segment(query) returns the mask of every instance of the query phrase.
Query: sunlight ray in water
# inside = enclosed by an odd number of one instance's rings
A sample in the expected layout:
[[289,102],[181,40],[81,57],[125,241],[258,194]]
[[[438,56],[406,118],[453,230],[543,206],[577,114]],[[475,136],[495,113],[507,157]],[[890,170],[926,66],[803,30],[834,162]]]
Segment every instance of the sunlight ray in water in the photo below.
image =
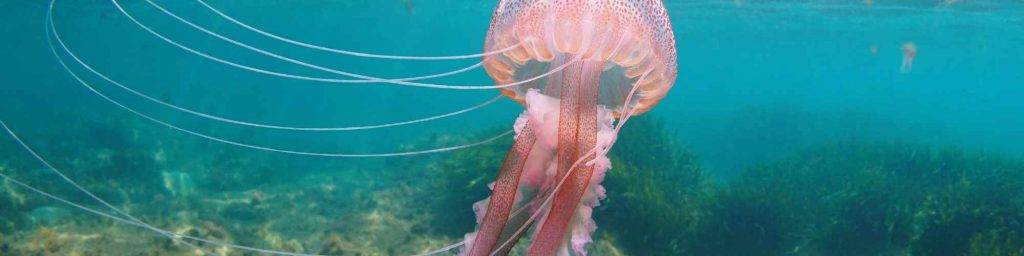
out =
[[[261,54],[270,57],[298,65],[326,72],[372,81],[372,82],[406,86],[439,89],[466,90],[481,90],[507,88],[531,83],[559,72],[579,59],[575,59],[538,76],[511,83],[496,85],[457,85],[411,82],[380,78],[347,72],[324,67],[289,58],[248,45],[226,37],[190,22],[172,13],[150,1],[146,1],[166,14],[196,29],[222,40]],[[260,73],[284,77],[315,81],[323,81],[315,78],[301,77],[258,69],[221,59],[185,46],[157,32],[139,21],[125,10],[116,0],[111,0],[120,12],[133,23],[141,28],[166,42],[192,53],[224,64]]]
[[253,32],[257,33],[276,40],[303,47],[323,51],[352,56],[383,59],[406,60],[449,60],[466,59],[484,57],[503,53],[515,49],[521,45],[517,44],[502,49],[476,54],[441,56],[414,56],[388,55],[376,54],[337,49],[291,39],[268,32],[240,21],[209,4],[202,0],[195,0],[200,4],[224,19]]
[[442,119],[483,108],[499,100],[504,96],[498,95],[476,105],[466,108],[446,113],[415,119],[380,124],[355,126],[325,127],[303,127],[279,125],[243,121],[215,115],[208,113],[194,110],[169,103],[138,91],[119,82],[96,70],[81,59],[66,45],[55,25],[50,21],[49,28],[57,42],[59,47],[74,60],[87,70],[106,81],[133,94],[152,102],[171,108],[178,111],[216,121],[245,126],[270,129],[302,131],[345,131],[368,130],[401,126],[415,124]]

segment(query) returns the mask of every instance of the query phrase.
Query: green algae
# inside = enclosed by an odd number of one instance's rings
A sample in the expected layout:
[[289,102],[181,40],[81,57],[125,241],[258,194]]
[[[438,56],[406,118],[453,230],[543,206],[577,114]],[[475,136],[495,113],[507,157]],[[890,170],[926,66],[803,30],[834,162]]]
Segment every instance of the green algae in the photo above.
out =
[[[416,177],[410,180],[410,185],[421,189],[423,193],[416,195],[416,200],[422,202],[422,206],[431,216],[430,231],[450,237],[460,237],[472,231],[476,224],[472,204],[491,195],[487,185],[493,181],[511,143],[511,139],[503,139],[498,142],[436,156],[414,158],[400,164],[394,162],[396,170],[405,170],[406,177]],[[448,145],[484,139],[493,134],[500,133],[500,129],[489,129],[474,135],[459,139],[448,136],[440,136],[432,138],[432,145]]]
[[706,199],[709,195],[707,174],[699,166],[695,156],[679,146],[676,139],[669,135],[662,125],[650,117],[636,117],[620,131],[619,139],[609,156],[613,164],[603,182],[608,195],[594,214],[600,232],[606,232],[615,237],[627,252],[636,255],[662,255],[686,252],[686,246],[696,239],[694,231],[703,218],[707,218]]
[[[732,219],[711,224],[706,230],[723,236],[705,238],[723,241],[749,239],[743,242],[709,247],[704,252],[723,255],[905,255],[967,255],[971,247],[971,238],[996,229],[1008,228],[1020,233],[1024,205],[1020,199],[1024,190],[1024,166],[1021,162],[955,149],[934,149],[902,143],[837,143],[811,149],[782,161],[749,169],[722,191],[727,195],[745,195],[742,200],[727,204],[715,215]],[[743,213],[743,217],[726,217]],[[757,236],[750,240],[751,232]],[[1009,242],[998,245],[1013,245]]]
[[[595,255],[1022,255],[1024,242],[1024,163],[994,154],[893,142],[842,142],[821,145],[746,169],[733,180],[715,182],[690,152],[653,117],[638,117],[625,127],[609,156],[614,164],[604,181],[608,196],[593,213],[599,227],[589,251]],[[512,140],[442,154],[388,159],[378,165],[351,165],[350,161],[308,165],[308,159],[284,160],[226,149],[185,161],[166,161],[186,156],[195,146],[168,141],[148,142],[139,138],[164,136],[130,129],[136,124],[104,122],[115,127],[82,129],[78,131],[105,136],[107,144],[75,144],[64,140],[45,146],[49,152],[66,152],[55,161],[88,188],[158,227],[205,238],[277,250],[348,255],[388,255],[421,253],[456,242],[475,227],[472,204],[490,195],[486,185],[492,181]],[[77,213],[33,225],[30,215],[33,209],[54,206],[52,202],[3,183],[0,206],[13,210],[0,212],[0,253],[7,255],[104,255],[115,253],[146,255],[197,255],[195,251],[142,230]],[[47,172],[5,159],[0,170],[94,207],[98,207]],[[501,129],[489,129],[469,136],[435,135],[403,147],[415,148],[457,144],[488,137]],[[165,182],[167,172],[193,180],[170,186]],[[227,255],[246,255],[243,251],[213,246],[209,250]]]

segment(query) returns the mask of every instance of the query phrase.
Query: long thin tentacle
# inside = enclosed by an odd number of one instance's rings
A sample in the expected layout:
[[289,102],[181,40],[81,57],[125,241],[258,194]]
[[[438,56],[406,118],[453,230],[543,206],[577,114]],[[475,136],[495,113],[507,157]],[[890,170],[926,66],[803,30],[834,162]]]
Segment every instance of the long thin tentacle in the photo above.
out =
[[[454,85],[400,81],[346,72],[303,62],[276,54],[236,41],[187,21],[161,8],[165,13],[194,28],[225,41],[269,57],[274,58],[294,64],[326,72],[367,80],[379,83],[438,89],[467,90],[495,89],[528,84],[558,72],[579,59],[575,59],[562,66],[552,69],[548,72],[534,77],[511,83],[499,85]],[[235,67],[264,74],[314,81],[323,81],[316,79],[311,79],[259,69],[221,59],[183,45],[157,32],[139,21],[125,10],[116,0],[111,0],[120,12],[139,27],[162,40],[196,55]],[[148,1],[155,6],[160,6]]]
[[51,19],[49,27],[58,46],[66,52],[81,66],[98,77],[140,97],[165,106],[174,110],[203,118],[226,123],[260,128],[280,130],[311,131],[345,131],[368,130],[392,127],[422,123],[455,116],[480,109],[501,99],[503,95],[498,95],[465,109],[433,116],[411,120],[372,125],[333,127],[304,127],[277,125],[242,121],[226,118],[185,108],[143,93],[129,87],[95,70],[82,59],[62,40]]
[[323,256],[316,254],[308,254],[271,250],[238,245],[229,243],[192,236],[185,234],[180,234],[150,226],[142,222],[128,219],[120,217],[107,213],[76,203],[70,201],[29,185],[28,184],[0,172],[0,177],[11,182],[16,185],[65,204],[99,216],[113,220],[117,222],[150,230],[160,235],[168,237],[170,239],[184,239],[237,249],[261,253],[277,255],[302,256]]
[[325,157],[357,158],[380,157],[408,156],[444,152],[467,148],[489,143],[512,133],[511,130],[490,138],[480,141],[462,145],[422,150],[381,153],[367,153],[363,154],[349,153],[329,153],[291,150],[248,144],[220,138],[179,127],[169,123],[150,116],[125,105],[109,97],[96,89],[72,71],[59,55],[53,47],[51,50],[64,70],[87,89],[107,101],[127,111],[145,119],[178,131],[213,141],[246,148],[272,152],[299,155]]
[[[126,217],[132,221],[139,223],[143,227],[150,229],[170,238],[173,240],[178,240],[166,232],[159,232],[161,230],[147,223],[142,221],[131,214],[114,206],[101,198],[92,193],[57,169],[33,150],[12,131],[1,119],[0,121],[0,125],[22,146],[38,160],[43,163],[46,167],[81,192],[115,212]],[[49,25],[52,25],[52,12],[48,12],[45,24],[50,24],[44,27],[47,31],[46,33],[49,34]],[[188,242],[182,242],[190,247],[197,249],[206,253],[205,249]],[[55,0],[52,0],[47,9],[51,10],[55,4]]]
[[204,118],[231,124],[261,128],[281,130],[308,131],[346,131],[367,130],[400,126],[421,123],[450,117],[482,108],[496,102],[503,97],[498,95],[477,105],[451,112],[415,119],[381,124],[357,126],[331,127],[304,127],[277,125],[236,120],[190,109],[169,103],[138,91],[121,83],[98,71],[78,57],[63,40],[52,21],[49,26],[59,47],[81,66],[97,76],[131,93],[149,101],[189,114]]
[[506,48],[477,54],[456,55],[446,56],[416,56],[388,55],[376,54],[344,50],[322,46],[310,43],[303,42],[274,34],[260,29],[240,21],[216,8],[202,0],[195,0],[200,4],[221,17],[235,24],[253,32],[287,43],[307,48],[328,52],[352,56],[361,57],[382,59],[405,60],[448,60],[467,59],[483,57],[499,54],[509,51],[519,46],[519,44],[513,45]]
[[[114,206],[105,200],[97,196],[70,178],[43,158],[30,147],[8,127],[6,123],[0,120],[0,126],[22,147],[36,159],[42,163],[46,168],[58,176],[67,183],[71,185],[76,189],[116,213],[125,217],[124,221],[135,223],[140,227],[153,231],[172,240],[178,241],[177,235],[155,227],[139,219],[126,211]],[[206,250],[196,245],[186,241],[180,241],[188,246],[199,250],[205,253]]]

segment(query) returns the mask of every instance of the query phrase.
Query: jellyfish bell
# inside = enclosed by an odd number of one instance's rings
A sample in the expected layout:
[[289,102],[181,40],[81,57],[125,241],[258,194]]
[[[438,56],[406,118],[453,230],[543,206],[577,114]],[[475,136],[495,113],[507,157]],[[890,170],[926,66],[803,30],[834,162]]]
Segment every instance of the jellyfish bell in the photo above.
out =
[[[640,91],[643,96],[630,103],[638,114],[648,111],[663,98],[673,84],[676,74],[676,60],[675,43],[667,15],[660,0],[541,1],[523,0],[503,0],[495,12],[485,45],[485,51],[521,45],[501,54],[486,57],[484,65],[487,72],[498,84],[506,84],[536,76],[567,64],[601,74],[596,84],[600,92],[600,104],[618,111],[625,104],[624,99],[634,83],[640,81]],[[501,88],[502,93],[514,100],[525,105],[525,94],[531,89],[536,89],[546,95],[557,97],[561,84],[556,82],[563,76],[557,75],[520,86]],[[573,72],[567,66],[562,75]]]
[[901,47],[902,50],[904,54],[905,55],[912,58],[915,57],[918,49],[916,43],[912,42],[905,42]]
[[[500,89],[504,95],[524,105],[526,109],[516,122],[516,138],[500,169],[490,197],[474,205],[478,222],[476,232],[467,235],[463,254],[472,256],[505,255],[528,227],[534,229],[527,255],[586,254],[584,248],[596,226],[590,217],[592,209],[605,194],[600,183],[611,164],[604,155],[614,142],[619,127],[631,116],[647,112],[662,99],[673,85],[677,72],[675,42],[666,10],[660,0],[561,0],[547,1],[525,0],[502,0],[495,11],[485,44],[485,51],[514,47],[509,51],[485,57],[483,66],[497,84],[510,84],[547,74],[544,78]],[[613,127],[615,119],[621,120]]]

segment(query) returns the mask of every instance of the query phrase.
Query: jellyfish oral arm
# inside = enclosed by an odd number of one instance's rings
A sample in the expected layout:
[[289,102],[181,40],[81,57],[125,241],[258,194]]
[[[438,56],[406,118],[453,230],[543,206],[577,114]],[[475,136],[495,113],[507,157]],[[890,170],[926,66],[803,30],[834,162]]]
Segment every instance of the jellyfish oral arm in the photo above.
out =
[[467,239],[467,246],[472,255],[485,255],[490,253],[494,245],[498,243],[500,237],[505,229],[510,214],[515,202],[521,176],[525,165],[537,139],[533,132],[533,128],[528,121],[517,135],[511,150],[507,153],[492,189],[492,195],[486,202],[486,210],[477,214],[483,217],[479,223],[480,228],[473,239]]
[[[613,142],[611,111],[598,105],[599,93],[597,84],[604,66],[602,61],[583,60],[574,62],[560,75],[547,82],[559,85],[548,88],[560,90],[558,99],[544,95],[536,90],[530,90],[526,97],[528,108],[520,118],[526,120],[528,133],[521,133],[516,142],[534,140],[537,145],[525,160],[524,169],[518,178],[510,175],[517,174],[506,169],[510,157],[503,166],[485,211],[477,211],[482,217],[477,233],[467,236],[468,251],[469,256],[503,255],[508,253],[510,243],[514,243],[526,227],[533,224],[535,216],[525,220],[518,218],[509,221],[508,208],[515,203],[547,201],[540,197],[531,199],[514,197],[517,195],[550,195],[550,207],[533,208],[533,216],[543,215],[529,250],[529,255],[551,255],[560,250],[572,250],[579,254],[584,254],[583,245],[590,241],[590,234],[595,227],[589,216],[592,208],[603,195],[603,189],[598,185],[609,165],[603,154],[594,154],[605,147],[598,142]],[[521,151],[518,144],[509,154]],[[498,248],[494,248],[496,242],[502,242]],[[522,179],[514,183],[506,180]],[[590,163],[580,167],[579,162]]]
[[[559,105],[557,174],[556,179],[565,177],[567,186],[554,191],[554,198],[545,218],[541,223],[538,232],[534,237],[528,255],[554,255],[560,246],[566,245],[564,239],[571,225],[576,226],[573,222],[579,208],[588,216],[577,221],[587,222],[582,225],[586,228],[593,225],[589,215],[589,207],[582,207],[578,207],[592,180],[592,175],[596,171],[594,166],[584,166],[570,176],[569,171],[576,159],[587,161],[584,150],[596,147],[599,127],[598,85],[604,62],[592,61],[582,61],[566,69],[561,88],[561,101]],[[583,231],[587,238],[583,238],[573,235],[570,243],[575,250],[578,243],[584,243],[581,239],[589,239],[589,231]],[[610,120],[610,114],[606,112],[606,120]],[[584,253],[581,246],[577,252]],[[609,125],[605,121],[600,125]]]

